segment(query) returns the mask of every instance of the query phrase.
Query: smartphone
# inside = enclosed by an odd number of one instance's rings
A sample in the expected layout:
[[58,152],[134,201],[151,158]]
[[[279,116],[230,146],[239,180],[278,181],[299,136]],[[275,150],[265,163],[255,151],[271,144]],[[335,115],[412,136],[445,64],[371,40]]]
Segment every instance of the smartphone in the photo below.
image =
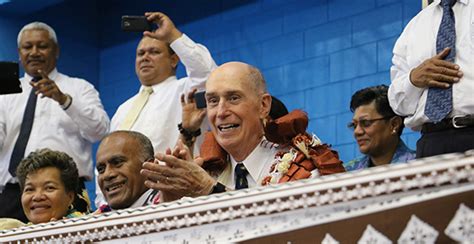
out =
[[19,64],[16,62],[7,62],[1,61],[3,62],[0,62],[0,94],[8,94],[21,93],[22,91],[21,83],[19,79]]
[[147,20],[146,16],[136,16],[124,15],[126,16],[122,16],[122,18],[121,27],[123,31],[134,32],[138,32],[151,31],[152,29],[152,23]]
[[194,99],[196,103],[196,107],[200,109],[205,108],[206,108],[206,106],[205,91],[200,91],[202,92],[196,92],[194,95]]

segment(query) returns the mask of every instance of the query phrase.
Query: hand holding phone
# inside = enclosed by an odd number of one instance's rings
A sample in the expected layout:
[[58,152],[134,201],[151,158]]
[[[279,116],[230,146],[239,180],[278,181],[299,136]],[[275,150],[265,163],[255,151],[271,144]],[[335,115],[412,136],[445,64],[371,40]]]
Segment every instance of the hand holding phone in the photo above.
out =
[[121,27],[123,31],[134,32],[138,32],[151,31],[152,29],[152,23],[148,21],[146,16],[136,16],[124,15],[126,16],[122,16],[122,18]]

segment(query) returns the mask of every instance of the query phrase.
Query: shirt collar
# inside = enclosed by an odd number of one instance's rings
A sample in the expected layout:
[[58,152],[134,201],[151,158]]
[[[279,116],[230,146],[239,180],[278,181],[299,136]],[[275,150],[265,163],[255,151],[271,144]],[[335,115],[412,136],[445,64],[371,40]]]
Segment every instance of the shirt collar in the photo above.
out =
[[137,201],[132,204],[129,208],[131,208],[140,207],[144,205],[147,200],[149,196],[149,195],[154,193],[153,189],[149,189],[137,199]]
[[265,164],[263,163],[261,159],[266,156],[265,151],[265,144],[266,140],[263,138],[262,140],[247,157],[242,162],[238,162],[230,155],[229,155],[231,163],[232,163],[232,170],[234,169],[237,163],[243,163],[249,174],[255,182],[258,182],[259,177],[262,170]]
[[[469,1],[470,0],[457,0],[457,2],[459,2],[463,4],[468,5]],[[437,2],[433,4],[439,4],[437,5],[441,4],[441,0],[437,0]]]
[[[59,73],[58,72],[56,68],[55,68],[48,74],[48,78],[56,82],[56,78],[57,78]],[[29,74],[25,72],[24,77],[27,81],[31,81],[33,78],[33,77],[29,75]]]
[[[160,87],[169,82],[173,80],[176,80],[177,79],[176,76],[171,76],[169,77],[161,82],[160,82],[157,84],[151,86],[153,90],[154,93],[156,93]],[[144,88],[146,86],[142,85],[141,86],[139,92],[141,92]]]

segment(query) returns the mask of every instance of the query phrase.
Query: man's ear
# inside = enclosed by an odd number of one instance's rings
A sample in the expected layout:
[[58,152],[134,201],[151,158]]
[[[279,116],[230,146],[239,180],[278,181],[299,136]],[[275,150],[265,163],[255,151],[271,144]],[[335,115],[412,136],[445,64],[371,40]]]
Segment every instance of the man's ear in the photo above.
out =
[[55,54],[56,62],[59,58],[60,52],[60,49],[59,44],[56,44],[55,47]]
[[272,99],[270,94],[266,93],[265,92],[262,96],[261,101],[261,105],[260,118],[263,119],[264,119],[269,115],[271,107]]
[[176,54],[172,54],[171,57],[171,64],[174,70],[175,69],[176,69],[179,62],[179,58],[177,54],[175,53]]

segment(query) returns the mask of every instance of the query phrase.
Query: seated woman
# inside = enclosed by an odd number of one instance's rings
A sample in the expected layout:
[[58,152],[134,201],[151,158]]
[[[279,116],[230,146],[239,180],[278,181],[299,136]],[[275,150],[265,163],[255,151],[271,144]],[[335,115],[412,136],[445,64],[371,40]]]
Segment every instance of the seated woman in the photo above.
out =
[[353,129],[353,135],[357,142],[360,151],[365,156],[349,161],[343,165],[349,171],[387,164],[403,163],[407,161],[415,158],[415,152],[407,147],[400,137],[402,133],[404,126],[402,117],[396,115],[390,106],[387,96],[388,87],[384,85],[365,88],[356,92],[351,98],[350,109],[354,113],[352,122],[348,124],[349,128]]
[[72,158],[65,153],[48,149],[41,149],[31,153],[24,159],[20,163],[17,169],[17,175],[22,193],[21,201],[24,212],[29,221],[33,224],[42,223],[67,218],[76,217],[82,215],[73,208],[72,203],[76,194],[79,180],[78,171],[75,163]]

